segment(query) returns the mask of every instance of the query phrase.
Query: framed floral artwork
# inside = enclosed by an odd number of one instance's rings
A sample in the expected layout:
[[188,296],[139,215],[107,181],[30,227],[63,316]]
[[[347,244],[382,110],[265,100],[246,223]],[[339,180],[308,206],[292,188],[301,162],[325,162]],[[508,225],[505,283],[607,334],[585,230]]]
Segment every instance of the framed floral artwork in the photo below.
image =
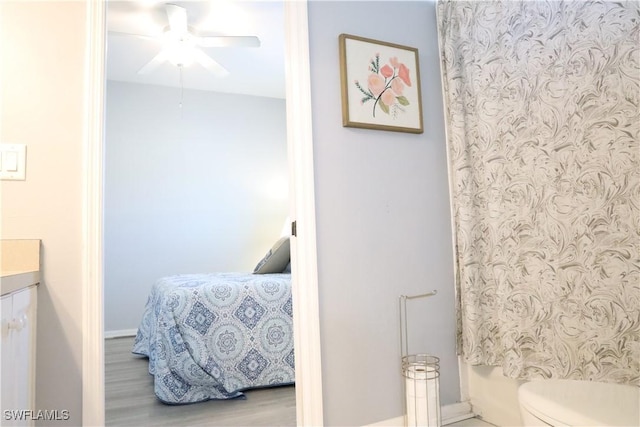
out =
[[422,107],[419,70],[418,49],[346,34],[340,34],[339,39],[343,126],[372,129],[416,133],[423,133]]

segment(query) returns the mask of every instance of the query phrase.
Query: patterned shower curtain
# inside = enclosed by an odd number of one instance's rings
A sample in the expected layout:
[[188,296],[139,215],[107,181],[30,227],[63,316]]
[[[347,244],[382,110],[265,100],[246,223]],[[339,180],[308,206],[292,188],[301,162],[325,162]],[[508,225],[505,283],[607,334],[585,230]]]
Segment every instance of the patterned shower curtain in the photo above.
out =
[[438,1],[438,18],[455,242],[460,351],[467,363],[502,366],[505,375],[515,378],[566,378],[640,384],[640,3],[633,1]]

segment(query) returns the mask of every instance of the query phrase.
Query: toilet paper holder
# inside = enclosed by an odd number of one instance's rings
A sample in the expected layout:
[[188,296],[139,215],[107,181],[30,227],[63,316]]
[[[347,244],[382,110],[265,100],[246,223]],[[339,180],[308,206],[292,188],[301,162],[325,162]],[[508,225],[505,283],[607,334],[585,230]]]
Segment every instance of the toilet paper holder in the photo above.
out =
[[441,427],[441,417],[439,393],[439,357],[425,353],[409,354],[407,310],[407,300],[413,300],[426,298],[436,295],[437,290],[428,293],[410,296],[404,295],[399,296],[400,314],[400,330],[401,362],[404,392],[403,396],[405,412],[404,420],[405,427]]

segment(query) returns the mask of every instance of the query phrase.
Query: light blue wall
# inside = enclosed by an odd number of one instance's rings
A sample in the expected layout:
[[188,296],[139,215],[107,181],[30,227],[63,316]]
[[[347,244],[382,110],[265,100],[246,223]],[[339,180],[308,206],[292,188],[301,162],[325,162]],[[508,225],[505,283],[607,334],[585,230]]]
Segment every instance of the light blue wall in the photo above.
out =
[[[410,306],[412,315],[411,353],[422,351],[433,353],[441,358],[441,398],[443,405],[459,401],[459,380],[455,342],[454,288],[452,246],[444,125],[434,2],[398,2],[310,1],[309,8],[310,45],[316,195],[320,317],[325,425],[363,425],[403,415],[400,364],[398,298],[401,294],[413,295],[436,289],[439,293],[433,300],[417,302]],[[345,33],[419,48],[425,132],[419,135],[342,127],[338,47],[338,35]]]
[[105,331],[137,329],[149,291],[157,278],[170,274],[227,271],[249,272],[278,238],[288,211],[285,100],[190,90],[184,90],[183,109],[179,109],[180,89],[109,81],[107,87],[105,189]]

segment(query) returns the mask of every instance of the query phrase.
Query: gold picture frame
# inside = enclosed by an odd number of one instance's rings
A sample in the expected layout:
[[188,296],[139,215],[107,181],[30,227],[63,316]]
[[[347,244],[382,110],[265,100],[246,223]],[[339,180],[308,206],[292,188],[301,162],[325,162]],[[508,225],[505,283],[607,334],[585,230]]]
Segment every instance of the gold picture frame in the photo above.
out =
[[418,49],[406,46],[341,33],[339,37],[339,46],[343,127],[350,127],[413,133],[423,133],[423,124]]

